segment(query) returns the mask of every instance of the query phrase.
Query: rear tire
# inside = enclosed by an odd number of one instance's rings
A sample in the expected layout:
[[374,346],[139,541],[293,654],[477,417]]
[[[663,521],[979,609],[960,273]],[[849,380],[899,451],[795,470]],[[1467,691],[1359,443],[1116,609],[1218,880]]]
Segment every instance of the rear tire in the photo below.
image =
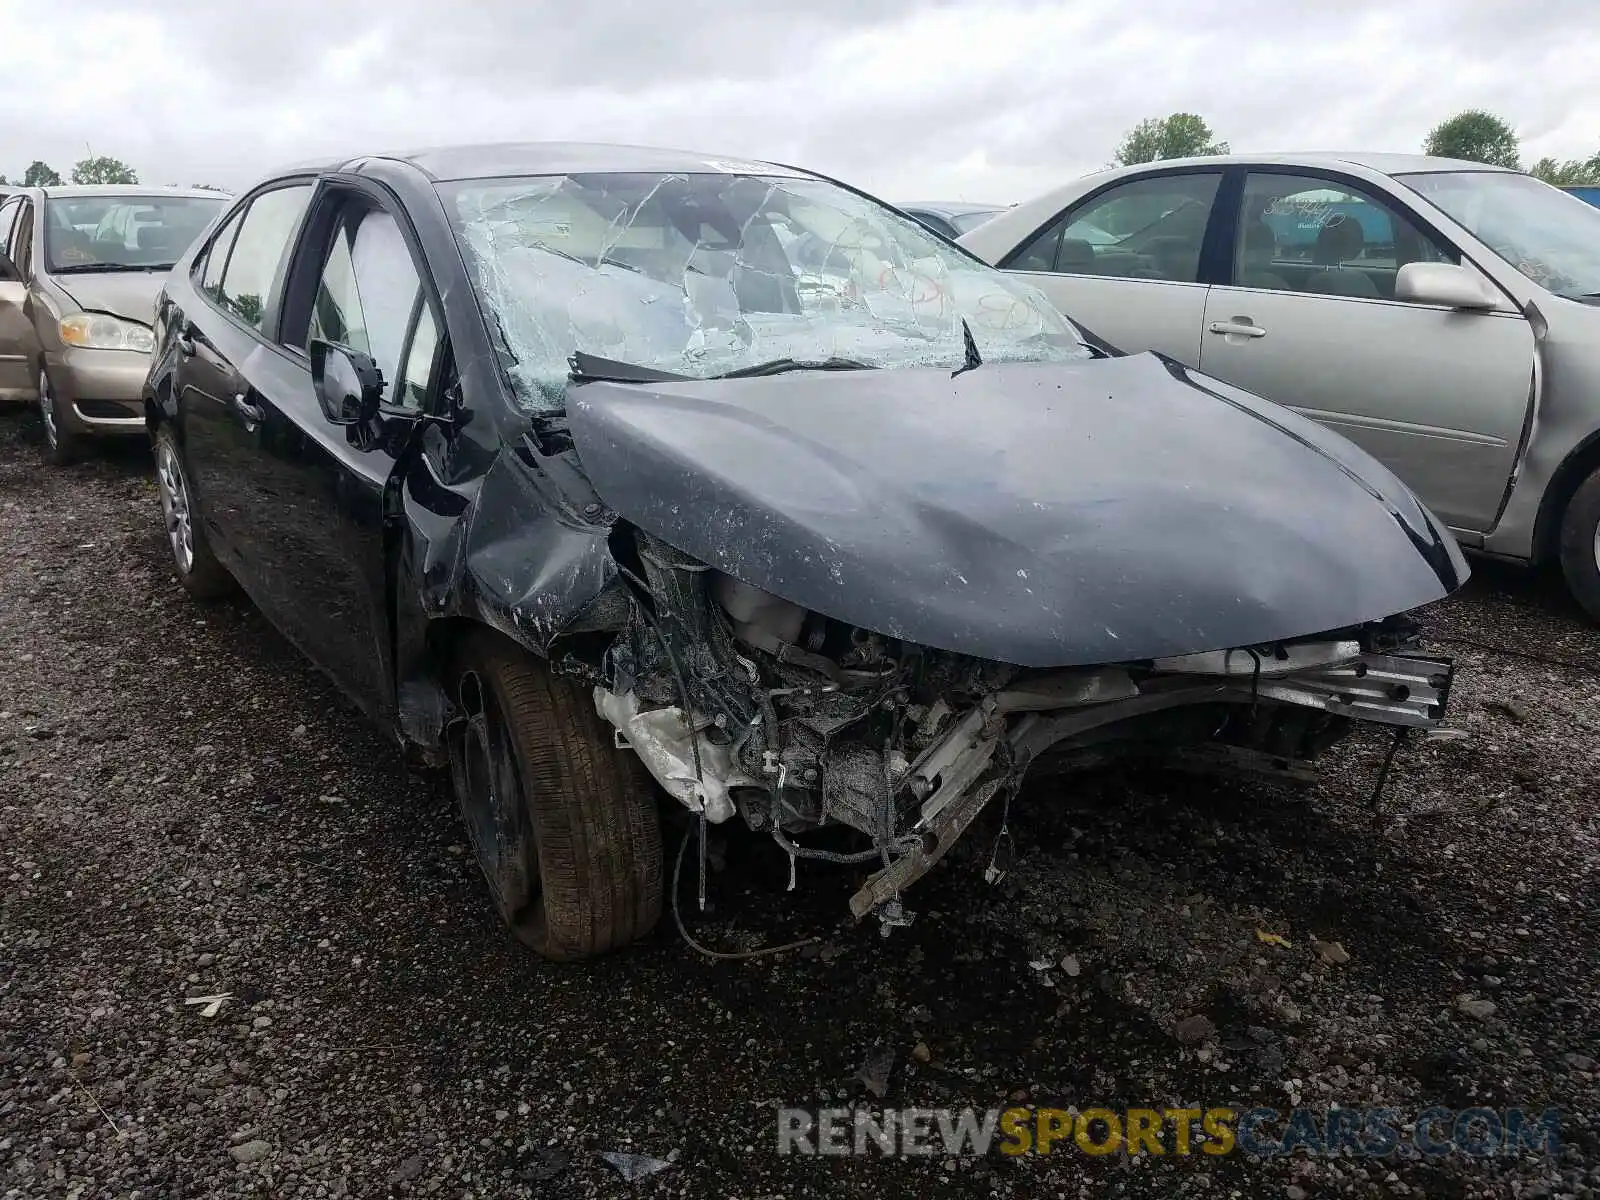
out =
[[615,749],[608,724],[597,714],[590,689],[555,674],[526,651],[487,631],[469,633],[460,643],[450,674],[450,695],[463,717],[452,725],[449,740],[452,779],[460,811],[497,908],[515,934],[544,958],[565,961],[589,958],[617,949],[649,933],[659,919],[663,892],[662,847],[656,799],[650,777],[633,754]]
[[157,485],[168,544],[180,582],[189,593],[199,599],[210,600],[229,594],[235,587],[234,580],[210,550],[203,525],[194,509],[192,493],[189,488],[181,450],[170,426],[163,425],[157,429],[154,444]]
[[1560,561],[1570,591],[1591,618],[1600,622],[1600,470],[1596,470],[1579,487],[1569,501],[1563,516],[1560,532]]

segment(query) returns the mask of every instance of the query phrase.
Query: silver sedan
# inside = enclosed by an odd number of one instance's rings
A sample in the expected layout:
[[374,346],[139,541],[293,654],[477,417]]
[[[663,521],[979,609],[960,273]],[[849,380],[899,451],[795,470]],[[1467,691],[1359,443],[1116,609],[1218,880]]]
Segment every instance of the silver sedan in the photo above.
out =
[[1300,154],[1172,160],[1097,173],[1004,212],[959,239],[989,263],[1027,274],[1066,313],[1120,350],[1153,350],[1318,419],[1362,446],[1400,475],[1468,548],[1522,563],[1560,562],[1578,602],[1600,620],[1600,210],[1521,173],[1466,162],[1417,156]]

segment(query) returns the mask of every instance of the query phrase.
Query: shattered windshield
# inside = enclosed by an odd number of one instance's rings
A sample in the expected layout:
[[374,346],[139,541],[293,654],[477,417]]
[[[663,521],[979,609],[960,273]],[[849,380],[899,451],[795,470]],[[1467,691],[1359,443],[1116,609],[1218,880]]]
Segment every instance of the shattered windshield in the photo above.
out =
[[771,167],[698,173],[606,173],[469,181],[441,186],[460,244],[520,402],[533,411],[561,406],[573,352],[702,379],[785,358],[805,362],[846,359],[875,367],[960,366],[965,360],[962,320],[967,322],[984,361],[1061,361],[1089,356],[1072,327],[1035,288],[990,269],[898,213],[836,185]]

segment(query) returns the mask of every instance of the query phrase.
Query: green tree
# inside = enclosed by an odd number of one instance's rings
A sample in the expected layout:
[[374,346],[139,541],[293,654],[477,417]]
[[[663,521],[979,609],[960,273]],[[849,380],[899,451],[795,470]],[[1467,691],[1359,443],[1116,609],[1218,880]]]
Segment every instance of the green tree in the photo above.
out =
[[1548,157],[1540,159],[1529,171],[1531,175],[1555,186],[1600,185],[1600,151],[1587,160],[1571,160],[1561,161]]
[[1145,119],[1128,132],[1117,150],[1115,162],[1121,166],[1174,158],[1224,154],[1229,152],[1229,143],[1215,141],[1212,130],[1201,116],[1190,113],[1173,113],[1166,117]]
[[1519,142],[1515,132],[1505,120],[1487,111],[1474,109],[1464,111],[1442,122],[1429,133],[1424,146],[1424,154],[1467,160],[1516,169],[1519,165]]
[[206,183],[196,183],[189,186],[195,189],[217,192],[226,194],[226,189]]
[[79,161],[74,167],[71,176],[74,184],[138,184],[138,176],[129,166],[117,159],[106,156],[96,156]]
[[251,325],[259,327],[261,320],[263,308],[262,298],[258,295],[246,293],[233,298],[230,303],[242,320]]
[[24,174],[23,185],[29,187],[39,187],[60,186],[63,181],[59,173],[42,161],[36,160],[29,165]]

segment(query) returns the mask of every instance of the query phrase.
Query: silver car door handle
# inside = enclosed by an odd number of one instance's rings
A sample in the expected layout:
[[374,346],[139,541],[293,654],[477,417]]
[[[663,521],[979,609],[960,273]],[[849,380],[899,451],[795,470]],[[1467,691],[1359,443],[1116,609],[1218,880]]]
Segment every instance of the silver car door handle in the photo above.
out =
[[241,417],[248,423],[259,423],[263,418],[264,414],[261,408],[249,402],[245,393],[241,391],[235,394],[233,398],[234,407]]
[[1222,335],[1233,335],[1251,338],[1259,338],[1267,336],[1266,330],[1249,322],[1249,318],[1235,318],[1229,321],[1217,321],[1209,324],[1208,329],[1210,333]]

